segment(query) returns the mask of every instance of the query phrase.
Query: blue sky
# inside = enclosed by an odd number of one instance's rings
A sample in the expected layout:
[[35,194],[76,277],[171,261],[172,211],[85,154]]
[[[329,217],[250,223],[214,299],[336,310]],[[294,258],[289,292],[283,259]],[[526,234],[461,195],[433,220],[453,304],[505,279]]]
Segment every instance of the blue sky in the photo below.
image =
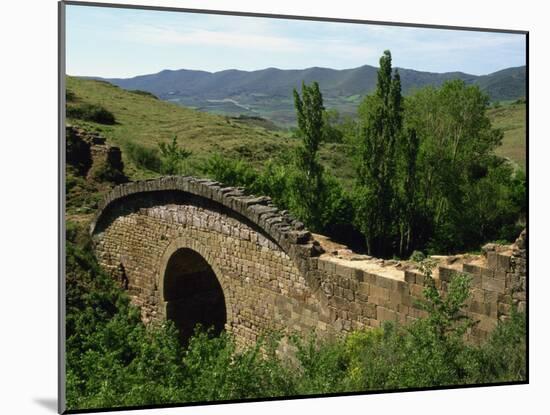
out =
[[123,9],[67,5],[66,54],[67,73],[71,75],[113,77],[128,77],[159,72],[164,69],[193,69],[213,72],[228,69],[255,70],[270,67],[285,69],[299,69],[316,66],[338,69],[353,68],[367,64],[377,66],[379,58],[385,49],[392,50],[393,66],[433,72],[460,71],[476,75],[487,74],[507,67],[525,65],[525,35],[510,34],[341,23],[302,21],[280,19]]

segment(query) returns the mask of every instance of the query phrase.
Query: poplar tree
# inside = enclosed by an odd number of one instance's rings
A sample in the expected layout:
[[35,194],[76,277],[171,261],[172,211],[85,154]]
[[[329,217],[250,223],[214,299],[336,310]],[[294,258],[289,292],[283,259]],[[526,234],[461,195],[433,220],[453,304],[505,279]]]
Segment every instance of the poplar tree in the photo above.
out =
[[296,110],[298,129],[302,141],[296,152],[296,166],[298,171],[293,180],[293,209],[304,222],[313,229],[317,230],[321,228],[324,191],[323,184],[323,169],[318,160],[317,154],[323,137],[324,117],[323,99],[317,82],[313,82],[310,86],[302,83],[301,97],[296,89],[293,90],[294,102]]
[[390,51],[385,51],[380,60],[380,67],[378,71],[377,84],[375,93],[366,97],[360,106],[359,113],[361,126],[358,140],[356,172],[357,176],[355,191],[355,223],[365,236],[368,254],[385,255],[393,251],[392,242],[392,236],[396,230],[396,219],[399,215],[397,199],[397,154],[398,142],[402,136],[403,114],[400,77],[397,71],[392,72]]

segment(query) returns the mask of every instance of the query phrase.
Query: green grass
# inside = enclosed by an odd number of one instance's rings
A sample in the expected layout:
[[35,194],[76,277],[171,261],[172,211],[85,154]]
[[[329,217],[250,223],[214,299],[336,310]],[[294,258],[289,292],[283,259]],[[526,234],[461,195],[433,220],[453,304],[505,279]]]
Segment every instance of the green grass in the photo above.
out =
[[245,153],[245,158],[254,163],[260,163],[278,152],[287,150],[295,144],[290,139],[276,136],[262,128],[253,127],[229,120],[225,117],[201,112],[182,107],[144,95],[132,93],[106,83],[67,77],[67,87],[77,96],[80,101],[101,106],[115,115],[117,124],[107,126],[92,122],[69,118],[68,123],[86,126],[103,134],[111,144],[121,147],[125,164],[129,174],[133,179],[151,175],[132,165],[124,151],[128,143],[137,143],[148,148],[156,148],[159,141],[167,142],[177,135],[179,144],[193,152],[193,161],[198,162],[216,151],[230,157],[238,157]]
[[[138,168],[128,157],[128,147],[133,143],[152,149],[157,147],[159,141],[167,142],[177,135],[179,144],[192,152],[189,162],[189,174],[199,174],[198,167],[214,153],[219,153],[228,158],[243,159],[258,167],[270,159],[291,151],[296,147],[298,141],[283,131],[274,131],[224,116],[193,110],[143,94],[133,93],[104,82],[67,77],[67,87],[76,97],[76,102],[68,102],[68,107],[84,103],[99,105],[114,114],[117,122],[113,125],[107,125],[76,119],[68,119],[69,123],[86,127],[104,135],[110,144],[121,147],[126,174],[133,179],[139,179],[157,176],[158,174]],[[346,182],[353,175],[351,165],[344,155],[340,144],[328,143],[322,146],[320,154],[328,169]]]
[[505,157],[511,160],[524,170],[526,167],[526,104],[513,104],[503,105],[499,108],[490,109],[488,113],[494,127],[500,128],[504,134],[502,146],[495,151],[500,156]]
[[[297,142],[289,133],[282,131],[271,131],[271,129],[223,116],[199,111],[157,99],[152,96],[127,91],[104,82],[67,77],[67,88],[77,97],[67,106],[80,105],[84,103],[98,105],[113,113],[116,120],[115,125],[105,125],[88,121],[69,119],[69,123],[85,126],[104,135],[111,144],[121,147],[126,174],[134,180],[159,175],[134,166],[128,156],[128,148],[130,143],[138,144],[147,148],[156,148],[159,141],[169,142],[174,135],[178,135],[178,143],[193,153],[189,159],[189,174],[199,174],[198,167],[214,153],[219,153],[228,158],[243,159],[258,167],[268,160],[291,151],[296,147]],[[489,110],[489,115],[495,127],[501,128],[504,132],[503,144],[497,151],[498,155],[508,158],[524,169],[526,157],[525,128],[525,104],[507,104]],[[353,180],[354,171],[344,144],[332,143],[323,143],[320,153],[321,162],[333,174],[340,179],[345,187],[349,188]]]

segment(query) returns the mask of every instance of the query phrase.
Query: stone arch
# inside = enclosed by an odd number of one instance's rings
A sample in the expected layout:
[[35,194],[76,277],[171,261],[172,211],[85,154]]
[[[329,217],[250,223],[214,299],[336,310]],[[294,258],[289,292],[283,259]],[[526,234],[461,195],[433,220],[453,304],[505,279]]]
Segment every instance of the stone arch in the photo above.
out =
[[102,229],[101,222],[116,214],[126,200],[133,197],[140,196],[153,200],[158,197],[169,192],[192,196],[222,206],[258,228],[265,235],[280,247],[292,260],[303,275],[309,286],[321,302],[326,303],[326,297],[320,289],[320,283],[316,272],[314,259],[324,252],[319,243],[303,225],[285,211],[281,211],[274,206],[269,197],[247,195],[242,188],[227,187],[220,183],[206,179],[178,176],[169,176],[160,178],[126,183],[117,186],[110,191],[99,204],[97,213],[89,228],[92,234],[101,233]]
[[[231,328],[231,324],[234,320],[231,299],[231,291],[225,279],[224,275],[215,258],[202,244],[195,240],[180,236],[172,241],[164,251],[159,264],[157,285],[159,294],[159,302],[162,314],[168,319],[176,320],[183,316],[176,315],[181,312],[195,313],[199,309],[202,314],[205,309],[214,313],[210,315],[195,315],[188,316],[190,321],[175,321],[176,325],[180,331],[181,341],[185,341],[196,322],[208,327],[213,322],[215,332],[219,333],[223,327],[227,330]],[[178,265],[191,266],[187,273],[175,276],[173,267]],[[176,301],[187,301],[196,304],[182,304],[182,307],[171,307]],[[221,300],[216,298],[202,298],[202,304],[200,295],[217,296],[222,295]],[[183,291],[195,289],[199,290],[210,290],[210,292],[198,292],[192,293]],[[168,293],[166,289],[176,289],[177,293]],[[170,281],[173,277],[180,278],[180,281]],[[224,319],[222,328],[220,325],[220,319]],[[197,309],[192,308],[196,305]]]

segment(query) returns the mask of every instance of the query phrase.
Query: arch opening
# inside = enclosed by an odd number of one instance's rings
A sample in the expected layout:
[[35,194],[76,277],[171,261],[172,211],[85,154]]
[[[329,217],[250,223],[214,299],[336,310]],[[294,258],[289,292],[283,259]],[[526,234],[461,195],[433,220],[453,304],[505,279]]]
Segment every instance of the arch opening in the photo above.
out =
[[214,271],[203,257],[195,251],[188,248],[180,248],[170,256],[165,271],[163,287],[163,299],[166,303],[166,318],[173,321],[178,329],[181,343],[186,344],[193,333],[196,325],[200,324],[205,329],[212,328],[214,336],[220,334],[224,327],[227,319],[225,299],[223,290]]

